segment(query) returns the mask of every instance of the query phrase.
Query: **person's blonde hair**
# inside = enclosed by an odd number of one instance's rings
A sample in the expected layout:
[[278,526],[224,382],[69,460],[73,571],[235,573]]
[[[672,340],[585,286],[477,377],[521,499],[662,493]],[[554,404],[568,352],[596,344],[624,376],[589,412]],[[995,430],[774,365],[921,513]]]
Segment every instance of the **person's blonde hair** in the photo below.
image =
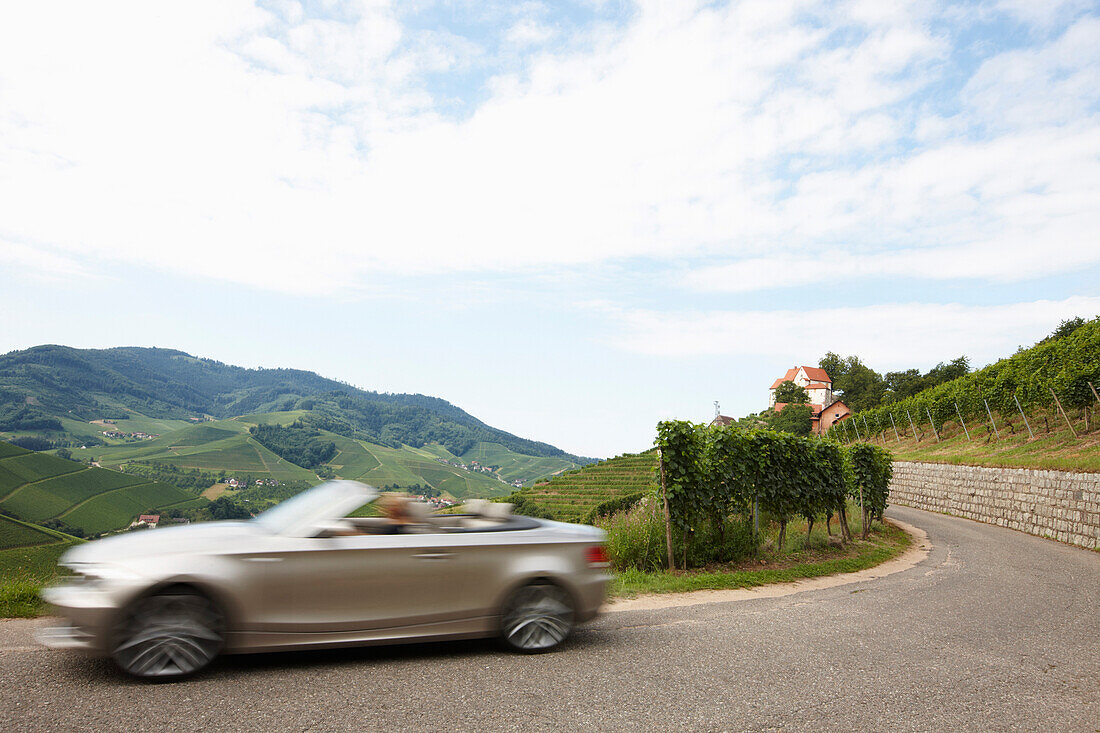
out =
[[394,521],[399,522],[408,523],[410,519],[407,506],[409,500],[405,497],[393,494],[384,494],[379,502],[380,508],[386,517]]

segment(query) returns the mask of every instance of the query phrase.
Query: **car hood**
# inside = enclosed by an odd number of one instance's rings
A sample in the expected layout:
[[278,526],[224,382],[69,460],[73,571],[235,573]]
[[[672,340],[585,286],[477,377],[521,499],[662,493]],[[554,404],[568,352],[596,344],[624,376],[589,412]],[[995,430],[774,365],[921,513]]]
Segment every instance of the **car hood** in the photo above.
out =
[[60,559],[61,564],[104,562],[120,562],[137,558],[185,552],[214,552],[230,550],[240,547],[251,539],[265,533],[251,522],[231,521],[216,521],[183,526],[131,532],[78,545],[66,552]]

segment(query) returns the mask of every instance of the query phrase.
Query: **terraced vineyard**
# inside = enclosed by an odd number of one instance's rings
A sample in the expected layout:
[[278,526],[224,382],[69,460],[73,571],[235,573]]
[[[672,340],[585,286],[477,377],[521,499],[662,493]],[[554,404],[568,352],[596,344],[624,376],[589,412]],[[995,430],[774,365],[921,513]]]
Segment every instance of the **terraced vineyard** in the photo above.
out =
[[507,482],[518,480],[524,483],[550,475],[558,474],[571,469],[579,468],[581,464],[560,457],[541,457],[520,455],[497,443],[479,442],[459,458],[467,464],[475,461],[484,466],[499,466],[498,474]]
[[655,471],[657,467],[656,451],[652,450],[634,455],[629,454],[563,474],[546,483],[540,483],[517,492],[524,500],[544,509],[562,521],[583,521],[594,507],[606,501],[638,493],[649,493],[657,488]]
[[267,417],[269,421],[292,413],[273,413],[268,416],[253,416],[226,420],[187,426],[152,440],[115,446],[97,446],[84,450],[73,450],[74,456],[85,458],[92,456],[103,466],[116,467],[131,461],[169,464],[185,469],[197,469],[209,472],[225,471],[231,474],[249,475],[255,478],[272,478],[281,482],[303,480],[315,483],[319,481],[315,473],[285,460],[258,443],[249,435],[249,428]]
[[56,541],[56,537],[43,528],[6,517],[0,515],[0,549],[40,545]]
[[[280,457],[256,441],[248,431],[252,426],[263,424],[290,425],[304,413],[299,410],[257,414],[188,426],[148,441],[111,446],[97,446],[73,451],[74,456],[82,458],[94,457],[101,465],[114,468],[131,461],[168,464],[184,469],[196,469],[213,473],[225,472],[230,477],[316,482],[321,480],[315,472],[296,465]],[[510,493],[514,488],[493,476],[442,463],[438,459],[459,463],[477,459],[454,456],[440,446],[390,448],[321,430],[321,439],[335,443],[338,453],[326,464],[338,478],[359,480],[378,486],[430,486],[458,499],[501,496]],[[519,477],[540,477],[577,464],[562,459],[532,457],[515,453],[498,444],[481,442],[476,449],[483,465],[501,465],[502,475]],[[6,478],[0,473],[0,492]]]
[[[29,524],[54,519],[89,535],[125,527],[136,515],[153,508],[189,507],[196,501],[207,501],[169,484],[152,482],[145,478],[85,465],[47,454],[30,452],[5,443],[0,444],[0,509],[24,522],[4,519],[5,524],[0,526],[0,547],[43,544],[32,532],[39,530],[48,534],[52,531]],[[47,541],[55,542],[68,536],[54,534],[47,536]]]
[[406,446],[395,449],[359,441],[333,434],[324,433],[325,439],[335,441],[339,452],[330,462],[338,477],[358,480],[377,486],[397,485],[405,487],[417,484],[430,486],[448,494],[457,499],[493,497],[506,495],[512,491],[512,487],[490,476],[439,463],[436,453]]

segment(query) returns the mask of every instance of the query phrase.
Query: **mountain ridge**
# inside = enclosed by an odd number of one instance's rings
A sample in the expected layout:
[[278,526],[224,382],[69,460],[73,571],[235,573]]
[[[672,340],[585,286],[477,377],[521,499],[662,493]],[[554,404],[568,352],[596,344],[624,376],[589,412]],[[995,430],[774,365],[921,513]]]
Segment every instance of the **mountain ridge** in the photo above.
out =
[[367,390],[305,370],[280,368],[245,368],[163,347],[115,347],[107,349],[83,349],[55,344],[45,344],[0,355],[0,431],[66,431],[65,419],[88,421],[122,416],[131,411],[154,418],[185,420],[205,417],[226,418],[271,411],[306,410],[304,422],[330,431],[393,447],[403,444],[419,447],[436,442],[459,455],[480,442],[498,443],[518,453],[542,457],[560,457],[586,464],[593,459],[573,455],[547,443],[523,438],[490,426],[442,398],[412,393],[386,393]]

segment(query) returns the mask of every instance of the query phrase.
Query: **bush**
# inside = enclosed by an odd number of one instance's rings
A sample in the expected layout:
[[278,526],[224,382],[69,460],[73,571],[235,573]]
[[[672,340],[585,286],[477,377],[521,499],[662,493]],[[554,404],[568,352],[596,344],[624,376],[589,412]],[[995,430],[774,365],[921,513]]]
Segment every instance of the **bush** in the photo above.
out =
[[[597,519],[595,524],[608,532],[607,551],[613,568],[620,572],[632,569],[643,571],[658,571],[667,567],[667,549],[663,511],[659,501],[652,497],[645,497],[632,508],[610,516]],[[754,555],[759,547],[758,537],[753,534],[751,520],[723,518],[721,522],[713,520],[701,523],[694,529],[688,552],[688,565],[697,567],[714,563],[734,562]]]
[[867,536],[871,519],[876,518],[881,520],[887,504],[890,482],[892,478],[892,465],[890,453],[882,448],[865,443],[858,443],[850,448],[847,452],[849,468],[846,472],[849,483],[849,494],[854,498],[859,500],[863,508],[863,538]]
[[713,521],[706,523],[694,531],[689,550],[689,566],[697,567],[715,563],[735,562],[755,555],[760,545],[760,537],[753,532],[751,517],[723,519],[720,525]]
[[667,566],[667,559],[664,518],[656,500],[644,499],[632,509],[597,521],[597,525],[608,533],[606,549],[613,568],[620,571],[632,568],[644,571],[660,570]]

